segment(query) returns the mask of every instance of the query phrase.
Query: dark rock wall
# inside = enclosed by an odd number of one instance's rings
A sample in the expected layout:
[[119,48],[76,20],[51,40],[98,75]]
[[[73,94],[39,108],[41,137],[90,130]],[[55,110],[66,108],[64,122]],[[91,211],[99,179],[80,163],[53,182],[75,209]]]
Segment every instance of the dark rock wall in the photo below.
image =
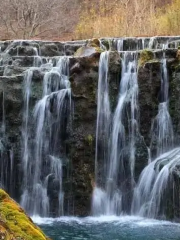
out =
[[71,167],[72,173],[72,179],[68,179],[71,181],[72,197],[74,209],[71,209],[70,214],[81,215],[86,215],[90,214],[90,206],[92,189],[92,185],[94,177],[95,142],[96,116],[96,92],[98,80],[98,70],[99,54],[91,57],[83,58],[74,58],[70,59],[70,78],[72,90],[72,98],[74,109],[72,125],[70,136],[68,141],[69,151],[68,156],[72,163]]

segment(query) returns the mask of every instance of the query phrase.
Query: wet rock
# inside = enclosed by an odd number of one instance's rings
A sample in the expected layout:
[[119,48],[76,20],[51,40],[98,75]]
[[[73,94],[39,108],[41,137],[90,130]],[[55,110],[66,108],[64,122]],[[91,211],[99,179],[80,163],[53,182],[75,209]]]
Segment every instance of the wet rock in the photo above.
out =
[[97,55],[104,51],[104,50],[100,48],[100,43],[98,39],[93,39],[88,42],[88,43],[77,50],[74,55],[76,57],[87,57],[97,53]]
[[77,57],[87,57],[92,55],[96,53],[101,53],[101,49],[97,47],[85,46],[84,46],[80,48],[75,52],[74,56]]
[[[93,55],[92,57],[72,58],[70,60],[70,78],[73,95],[74,115],[73,123],[73,127],[70,133],[68,144],[69,152],[68,156],[72,163],[72,191],[68,191],[69,182],[67,182],[65,186],[66,196],[66,201],[73,196],[74,202],[74,214],[84,216],[90,214],[91,197],[92,189],[91,180],[94,173],[95,145],[96,116],[96,111],[97,107],[96,102],[97,87],[98,81],[98,70],[99,56]],[[73,209],[70,209],[70,214],[72,214]]]
[[152,121],[157,114],[158,112],[159,97],[161,86],[161,67],[160,62],[149,62],[151,63],[146,63],[144,67],[139,67],[138,74],[139,96],[139,100],[140,122],[140,132],[144,139],[147,146],[150,146],[150,133]]
[[[175,141],[177,144],[180,140],[180,105],[178,104],[180,100],[180,68],[178,67],[178,63],[175,63],[177,64],[173,66],[173,68],[170,73],[170,84],[169,82],[170,87],[169,110],[170,114],[172,118],[174,130],[175,134],[176,132],[176,137]],[[171,66],[172,68],[172,65]]]
[[57,45],[53,43],[49,44],[44,44],[41,48],[41,55],[44,56],[52,57],[53,56],[63,55],[63,53],[64,52],[60,51],[64,49],[59,50]]
[[120,54],[116,51],[112,52],[110,52],[109,57],[109,70],[108,74],[109,86],[109,92],[111,107],[112,111],[114,111],[116,104],[117,106],[117,102],[119,95],[119,90],[121,74],[121,59]]

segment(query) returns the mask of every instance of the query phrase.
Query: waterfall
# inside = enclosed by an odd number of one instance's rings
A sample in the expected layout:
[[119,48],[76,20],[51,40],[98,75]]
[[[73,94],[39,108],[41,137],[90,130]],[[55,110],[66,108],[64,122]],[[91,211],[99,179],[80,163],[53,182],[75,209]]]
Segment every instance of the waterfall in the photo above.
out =
[[164,197],[166,191],[167,191],[169,182],[172,187],[173,180],[172,175],[175,170],[180,164],[180,148],[176,148],[172,150],[163,154],[152,162],[145,168],[141,174],[138,185],[134,192],[134,196],[132,204],[132,213],[137,215],[149,217],[154,218],[165,215],[164,209],[165,209],[166,200]]
[[[106,151],[103,157],[103,161],[106,166],[102,182],[104,182],[104,186],[99,186],[97,180],[97,185],[94,190],[93,199],[93,213],[97,215],[104,214],[109,215],[116,214],[120,214],[123,209],[122,198],[123,198],[125,181],[125,165],[129,166],[130,178],[131,183],[134,183],[135,150],[135,145],[136,135],[138,131],[138,102],[137,65],[137,56],[135,52],[126,52],[123,54],[122,73],[118,103],[115,111],[112,117],[111,131],[109,131],[109,122],[110,124],[109,116],[110,116],[107,79],[108,72],[102,66],[108,65],[103,63],[104,57],[108,54],[106,53],[102,55],[101,53],[98,92],[98,106],[97,137],[97,141],[96,145],[99,146],[101,137],[99,133],[102,128],[104,132],[102,136],[106,136],[106,145],[104,149]],[[97,155],[96,155],[96,161],[100,161]],[[102,75],[106,76],[102,81]],[[105,123],[108,125],[99,125]],[[96,148],[96,154],[98,150],[97,146]],[[102,107],[105,102],[105,107]],[[103,89],[107,89],[104,92]],[[107,112],[106,106],[108,108]]]
[[[0,149],[0,186],[10,193],[12,197],[18,200],[23,208],[31,215],[38,215],[42,217],[58,217],[70,212],[81,213],[78,200],[80,196],[83,202],[82,214],[86,214],[86,205],[83,201],[87,201],[90,191],[90,178],[93,186],[92,205],[92,214],[97,216],[102,215],[109,215],[134,214],[150,218],[164,217],[168,205],[169,197],[176,198],[178,173],[180,168],[180,149],[177,144],[178,138],[173,128],[179,128],[177,121],[175,97],[179,90],[173,88],[176,83],[172,82],[170,106],[174,117],[172,121],[169,109],[169,78],[168,65],[174,64],[177,50],[166,48],[175,46],[174,37],[171,41],[168,37],[136,38],[122,37],[124,38],[105,38],[100,40],[100,45],[103,50],[111,49],[100,53],[97,99],[97,111],[95,157],[95,165],[92,160],[94,152],[92,145],[94,141],[94,119],[95,115],[94,88],[96,84],[97,64],[98,53],[88,58],[87,65],[83,63],[86,58],[73,57],[69,64],[69,57],[64,55],[72,54],[87,41],[77,44],[68,42],[68,43],[28,41],[9,41],[1,44],[1,67],[0,72],[2,89],[0,93],[1,102]],[[69,66],[71,67],[72,81],[75,92],[74,99],[77,112],[75,108],[75,131],[70,130],[71,92],[69,77]],[[154,53],[154,59],[148,60],[149,56],[147,51],[142,62],[149,61],[144,66],[138,65],[138,57],[142,58],[141,51],[148,48]],[[81,118],[86,100],[91,108],[88,113]],[[85,81],[82,90],[78,92],[81,83],[86,77],[90,83],[88,90]],[[95,166],[95,185],[92,179],[91,169]],[[84,195],[80,195],[79,187],[86,187]],[[84,132],[83,120],[89,117],[86,128]],[[71,156],[73,165],[71,169],[71,161],[67,158],[67,154]],[[121,76],[117,84],[117,76],[121,71]],[[22,96],[22,80],[23,82],[23,101]],[[145,120],[149,125],[147,131]],[[17,121],[13,116],[18,114]],[[21,133],[17,133],[17,129],[21,129]],[[92,141],[87,141],[90,135]],[[21,148],[19,141],[21,135]],[[121,69],[117,69],[121,63]],[[138,75],[140,80],[138,87]],[[13,89],[12,95],[9,89]],[[143,98],[139,102],[139,96]],[[90,106],[88,100],[92,100]],[[140,114],[148,114],[142,117]],[[68,138],[72,133],[72,139]],[[80,162],[74,162],[79,158]],[[172,67],[170,72],[175,71]]]
[[58,209],[57,214],[58,216],[63,215],[63,195],[62,180],[63,176],[62,167],[65,162],[63,147],[63,142],[68,114],[67,113],[71,107],[71,93],[70,84],[68,79],[69,73],[69,59],[66,57],[60,57],[55,67],[52,67],[51,70],[45,73],[43,83],[43,94],[42,99],[37,102],[34,108],[33,115],[33,129],[31,135],[36,137],[35,139],[30,141],[27,126],[28,121],[30,121],[28,111],[29,113],[29,101],[31,90],[32,72],[29,70],[25,76],[26,85],[25,83],[25,93],[24,102],[25,102],[23,136],[23,146],[24,144],[23,153],[22,164],[24,167],[24,185],[21,200],[21,204],[31,215],[50,216],[52,211],[50,204],[49,188],[49,184],[55,183],[58,189],[56,194],[57,202],[56,204]]
[[123,51],[124,38],[123,40],[123,38],[118,40],[117,41],[117,51]]
[[[31,92],[31,87],[33,74],[33,70],[31,69],[30,69],[26,71],[24,77],[24,104],[23,117],[22,136],[22,146],[23,146],[22,150],[23,168],[23,172],[24,176],[28,176],[30,175],[31,169],[31,164],[29,161],[29,149],[28,145],[29,141],[29,104]],[[25,189],[27,188],[29,179],[26,177],[24,179],[24,185]]]
[[97,180],[98,174],[98,167],[97,165],[99,160],[106,164],[105,165],[103,172],[101,173],[104,177],[105,176],[107,171],[108,155],[108,146],[110,127],[110,120],[111,114],[109,96],[108,72],[108,67],[109,53],[107,50],[107,52],[103,52],[100,57],[99,70],[98,92],[98,103],[97,116],[97,120],[96,137],[97,135],[96,142],[96,155],[95,160],[96,178]]
[[[167,202],[165,196],[171,191],[176,192],[173,186],[175,185],[174,174],[180,166],[180,148],[174,148],[174,135],[172,121],[169,112],[169,80],[165,50],[168,46],[168,40],[164,39],[160,43],[156,37],[148,39],[141,39],[140,43],[136,45],[136,50],[139,46],[144,49],[147,44],[150,49],[162,48],[163,56],[161,60],[161,87],[159,95],[159,101],[158,112],[152,122],[151,131],[150,135],[151,139],[150,146],[146,146],[149,158],[148,164],[142,172],[136,184],[134,175],[136,156],[136,142],[140,135],[139,128],[138,80],[137,79],[137,52],[129,51],[122,51],[125,41],[132,41],[128,39],[114,39],[114,46],[122,57],[122,65],[119,95],[116,108],[113,114],[110,108],[109,83],[108,79],[109,71],[109,65],[108,60],[109,52],[102,53],[100,58],[99,71],[98,97],[96,141],[96,182],[92,199],[92,211],[94,215],[119,215],[123,213],[127,213],[131,208],[131,214],[154,218],[160,216],[166,215]],[[135,45],[130,47],[135,48]]]
[[[109,96],[108,72],[109,53],[108,51],[101,53],[99,65],[99,69],[98,92],[98,102],[97,113],[96,144],[96,148],[95,165],[96,185],[105,185],[105,180],[107,172],[108,164],[108,152],[110,128],[111,114]],[[105,194],[102,189],[96,186],[94,190],[93,199],[93,210],[94,214],[99,213],[104,213],[104,200]],[[98,164],[100,161],[103,165],[103,168],[100,172]],[[99,179],[99,174],[101,177],[101,179]]]
[[169,150],[173,148],[174,136],[172,123],[168,108],[169,94],[169,83],[167,67],[167,62],[165,56],[164,56],[161,62],[161,92],[160,101],[158,109],[158,113],[154,120],[152,124],[151,131],[151,144],[150,148],[152,152],[152,149],[155,142],[156,150],[155,154],[149,154],[157,157],[151,162],[150,158],[148,164],[141,174],[137,186],[135,187],[133,199],[132,204],[132,214],[154,218],[156,217],[165,215],[165,209],[166,203],[164,197],[166,193],[168,188],[168,184],[173,185],[172,175],[176,167],[180,165],[180,148],[176,148],[172,150]]

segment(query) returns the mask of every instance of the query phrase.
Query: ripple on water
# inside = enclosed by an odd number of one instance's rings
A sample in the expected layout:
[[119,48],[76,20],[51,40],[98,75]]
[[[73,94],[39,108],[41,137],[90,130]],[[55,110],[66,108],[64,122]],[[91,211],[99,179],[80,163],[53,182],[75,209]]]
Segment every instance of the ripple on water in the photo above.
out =
[[63,217],[54,219],[52,218],[41,218],[37,216],[34,216],[33,219],[45,232],[49,236],[54,240],[180,240],[180,224],[170,222],[166,221],[162,221],[151,219],[147,219],[139,217],[127,216],[123,216],[119,217],[115,216],[88,217],[84,218],[68,217]]

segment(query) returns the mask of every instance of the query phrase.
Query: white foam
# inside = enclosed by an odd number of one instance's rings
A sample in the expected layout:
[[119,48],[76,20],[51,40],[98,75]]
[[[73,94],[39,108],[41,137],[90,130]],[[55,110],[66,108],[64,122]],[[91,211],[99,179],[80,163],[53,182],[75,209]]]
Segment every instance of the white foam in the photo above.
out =
[[90,217],[81,218],[77,217],[70,217],[50,218],[42,218],[39,216],[32,216],[32,220],[37,224],[42,225],[51,225],[55,223],[63,223],[72,224],[73,222],[79,224],[85,225],[89,224],[93,224],[98,223],[98,224],[105,223],[112,223],[118,225],[129,225],[133,227],[137,226],[142,227],[155,226],[159,225],[161,226],[168,225],[172,225],[180,227],[180,225],[179,224],[167,221],[157,220],[153,219],[149,219],[141,217],[133,216],[110,216]]
[[31,216],[32,219],[34,223],[41,225],[47,225],[45,224],[49,225],[54,223],[56,219],[57,218],[43,218],[39,216]]

